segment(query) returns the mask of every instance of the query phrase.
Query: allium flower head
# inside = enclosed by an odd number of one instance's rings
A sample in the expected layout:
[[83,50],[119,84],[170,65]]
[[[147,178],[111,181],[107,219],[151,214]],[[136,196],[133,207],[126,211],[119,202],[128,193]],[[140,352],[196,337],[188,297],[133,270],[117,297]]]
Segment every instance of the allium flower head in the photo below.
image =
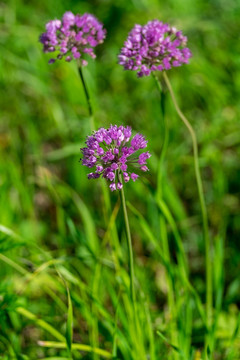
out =
[[182,32],[173,27],[158,20],[154,20],[148,22],[145,26],[135,25],[129,34],[127,40],[126,40],[119,56],[119,64],[124,66],[124,69],[129,70],[138,70],[138,77],[149,76],[152,71],[159,71],[168,70],[172,67],[176,67],[189,62],[189,59],[192,55],[190,50],[186,47],[187,37],[183,36]]
[[82,15],[75,15],[69,11],[63,14],[62,20],[51,20],[46,25],[46,32],[40,36],[40,41],[43,45],[43,50],[45,53],[58,51],[58,55],[54,58],[50,59],[48,63],[53,63],[57,59],[61,59],[64,57],[66,61],[71,61],[73,58],[78,59],[80,58],[82,66],[87,65],[87,61],[81,57],[85,54],[87,54],[93,58],[97,56],[93,53],[93,48],[102,43],[106,35],[106,31],[101,23],[93,15],[86,13]]
[[136,168],[145,172],[149,170],[146,165],[147,160],[151,155],[148,151],[139,153],[139,150],[145,149],[147,146],[147,142],[142,134],[137,134],[131,138],[132,132],[131,127],[127,126],[126,127],[122,126],[111,125],[109,129],[101,128],[96,131],[90,136],[87,137],[86,143],[86,147],[81,149],[83,155],[82,164],[90,168],[94,168],[94,171],[88,174],[88,179],[95,179],[101,176],[111,182],[109,186],[112,191],[123,188],[122,178],[124,182],[128,182],[130,179],[134,181],[140,176],[131,170]]

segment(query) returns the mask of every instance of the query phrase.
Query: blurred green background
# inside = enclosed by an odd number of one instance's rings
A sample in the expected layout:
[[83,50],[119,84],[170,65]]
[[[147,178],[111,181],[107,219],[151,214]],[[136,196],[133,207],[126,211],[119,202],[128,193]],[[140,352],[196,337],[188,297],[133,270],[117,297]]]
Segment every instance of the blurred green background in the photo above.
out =
[[[168,72],[181,107],[195,129],[199,145],[201,170],[208,211],[211,237],[214,248],[212,256],[214,269],[214,301],[219,310],[214,359],[240,359],[240,338],[238,332],[238,307],[240,303],[240,215],[239,211],[240,153],[240,73],[239,32],[240,2],[232,0],[157,0],[118,0],[81,1],[45,0],[37,1],[9,0],[0,3],[0,80],[1,88],[0,105],[1,111],[0,128],[0,351],[3,359],[41,359],[56,356],[66,356],[66,350],[39,347],[38,340],[55,340],[31,319],[23,316],[16,310],[22,307],[49,323],[64,335],[67,309],[67,289],[51,263],[38,272],[39,266],[53,258],[59,260],[58,269],[71,288],[74,313],[74,342],[89,343],[89,331],[95,318],[99,319],[99,346],[111,351],[112,337],[112,324],[117,302],[119,278],[114,275],[111,263],[111,247],[105,238],[110,218],[102,210],[102,191],[99,181],[87,181],[87,170],[78,163],[80,152],[90,128],[86,102],[75,63],[59,61],[52,65],[47,64],[50,57],[43,53],[38,39],[49,19],[60,18],[67,9],[77,13],[90,12],[97,16],[107,29],[106,41],[96,48],[97,58],[90,61],[84,72],[91,96],[97,125],[126,124],[145,135],[149,141],[150,171],[147,176],[125,186],[127,199],[145,219],[154,237],[161,243],[159,223],[159,210],[155,200],[157,181],[158,158],[161,152],[163,133],[158,91],[152,77],[137,79],[135,72],[126,72],[117,63],[117,55],[134,23],[144,24],[155,17],[182,30],[188,37],[193,56],[189,64]],[[174,110],[169,94],[164,90],[164,100],[170,135],[163,175],[164,181],[163,196],[170,209],[178,227],[189,262],[191,281],[204,303],[205,290],[204,247],[202,236],[200,210],[194,174],[191,139]],[[166,306],[167,299],[166,272],[143,227],[143,219],[129,208],[129,214],[132,231],[137,277],[148,300],[154,333],[159,329],[166,334],[169,322]],[[118,193],[111,193],[111,208],[115,210],[117,229],[123,253],[121,264],[126,267],[127,251]],[[197,358],[197,349],[202,349],[203,339],[199,317],[193,310],[193,327],[191,339],[192,359]],[[93,312],[91,304],[95,265],[99,263],[96,252],[101,255],[103,268],[98,281],[97,306]],[[158,358],[167,358],[171,350],[160,337],[156,342]],[[170,254],[175,265],[176,251],[171,227],[168,227]],[[128,338],[126,318],[121,313],[123,325],[122,344]],[[131,359],[126,346],[122,345],[118,359]],[[228,353],[229,343],[235,328],[237,333],[231,344],[232,350]],[[82,358],[90,359],[92,355],[82,352]],[[79,281],[80,289],[76,290]]]

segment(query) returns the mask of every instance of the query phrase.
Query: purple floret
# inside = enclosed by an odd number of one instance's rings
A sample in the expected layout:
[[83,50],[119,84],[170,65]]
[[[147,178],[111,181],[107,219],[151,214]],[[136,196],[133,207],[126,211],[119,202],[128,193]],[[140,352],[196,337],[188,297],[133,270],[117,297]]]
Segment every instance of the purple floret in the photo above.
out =
[[56,58],[49,59],[49,63],[53,63],[56,59],[60,59],[64,58],[68,62],[75,58],[79,60],[83,66],[87,65],[87,61],[81,58],[86,54],[93,58],[97,57],[92,49],[101,43],[102,43],[106,35],[106,31],[103,27],[103,24],[99,22],[97,18],[90,14],[86,13],[82,15],[74,15],[72,12],[68,11],[63,15],[62,20],[51,20],[46,25],[46,32],[41,35],[39,39],[43,46],[43,50],[45,53],[58,51]]
[[187,37],[183,36],[182,32],[173,27],[158,20],[149,21],[145,26],[137,25],[136,24],[129,34],[119,55],[119,64],[123,66],[125,70],[137,70],[138,77],[147,76],[153,71],[159,71],[168,70],[173,67],[177,67],[188,63],[189,59],[192,55],[190,50],[186,47]]
[[117,190],[121,190],[123,186],[122,181],[127,182],[130,180],[136,181],[139,176],[127,168],[132,167],[145,172],[149,170],[145,164],[147,160],[152,155],[148,152],[144,152],[139,154],[135,153],[147,147],[147,142],[142,134],[136,134],[130,141],[132,132],[131,127],[127,126],[126,127],[122,126],[111,125],[109,129],[101,128],[96,131],[90,136],[87,137],[86,143],[86,147],[81,149],[83,156],[82,161],[82,165],[95,169],[88,174],[88,179],[93,179],[98,178],[101,176],[112,183],[109,186],[112,191]]

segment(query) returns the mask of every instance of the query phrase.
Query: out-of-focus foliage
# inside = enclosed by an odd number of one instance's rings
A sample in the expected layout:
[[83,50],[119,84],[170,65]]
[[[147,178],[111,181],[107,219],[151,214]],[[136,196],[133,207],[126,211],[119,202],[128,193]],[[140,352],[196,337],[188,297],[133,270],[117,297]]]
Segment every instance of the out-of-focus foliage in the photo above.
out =
[[[127,267],[127,248],[118,194],[111,194],[111,210],[103,211],[104,199],[100,181],[87,181],[86,171],[79,163],[80,151],[90,127],[85,97],[75,63],[58,62],[50,66],[38,38],[48,20],[61,17],[65,10],[94,13],[105,25],[108,34],[105,42],[97,48],[97,59],[90,62],[84,72],[91,96],[97,125],[127,124],[148,137],[151,154],[150,171],[144,179],[125,186],[134,247],[139,312],[143,327],[141,340],[151,358],[181,358],[181,354],[170,346],[175,333],[171,323],[172,317],[177,316],[177,343],[183,354],[190,354],[190,359],[196,359],[203,346],[204,328],[195,297],[176,281],[176,314],[171,314],[167,306],[168,289],[167,272],[178,274],[173,228],[167,223],[171,262],[168,271],[161,259],[162,240],[159,219],[160,210],[156,202],[158,161],[161,151],[163,135],[162,117],[158,91],[152,77],[138,79],[134,72],[125,72],[117,63],[117,55],[134,23],[143,24],[156,17],[183,30],[188,37],[193,56],[189,65],[169,71],[169,76],[182,109],[196,130],[200,153],[200,163],[209,217],[210,233],[213,245],[215,325],[214,330],[214,359],[240,359],[240,347],[238,307],[240,303],[240,244],[240,206],[239,201],[240,155],[240,73],[239,30],[240,2],[232,0],[167,0],[72,1],[54,0],[8,0],[0,3],[0,117],[0,354],[3,359],[17,359],[70,358],[67,349],[58,348],[65,340],[67,317],[69,313],[68,286],[73,310],[73,358],[97,359],[117,351],[116,359],[131,359],[131,344],[136,340],[128,318],[129,300],[126,296],[129,281]],[[163,171],[163,199],[168,206],[180,233],[189,264],[191,282],[204,305],[205,293],[204,246],[202,235],[200,211],[193,165],[191,141],[186,129],[176,114],[169,95],[164,87],[163,92],[165,113],[170,133],[168,149]],[[92,353],[90,348],[80,353],[74,343],[93,345],[101,350]],[[59,345],[47,344],[42,341],[55,341]]]

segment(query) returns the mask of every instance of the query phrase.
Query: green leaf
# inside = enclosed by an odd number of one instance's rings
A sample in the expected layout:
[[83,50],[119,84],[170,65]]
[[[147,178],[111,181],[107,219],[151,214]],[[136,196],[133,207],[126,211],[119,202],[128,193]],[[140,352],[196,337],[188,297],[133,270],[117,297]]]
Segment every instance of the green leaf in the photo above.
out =
[[55,356],[57,357],[49,357],[41,359],[42,360],[69,360],[69,357],[59,357]]
[[66,145],[62,148],[47,153],[46,158],[50,161],[58,161],[75,155],[79,155],[80,154],[80,150],[79,150],[83,145],[83,143],[78,143],[76,144],[68,144]]
[[69,360],[69,357],[59,357],[55,356],[57,357],[49,357],[41,359],[42,360]]
[[67,287],[68,299],[68,315],[67,319],[66,336],[66,340],[67,346],[69,353],[71,353],[72,343],[73,329],[72,331],[73,319],[73,314],[72,303],[70,293],[68,288]]
[[2,253],[17,247],[22,246],[25,244],[23,240],[24,239],[22,239],[10,229],[0,224],[0,253]]
[[[75,350],[86,351],[84,352],[94,353],[106,358],[112,358],[112,356],[108,351],[98,348],[93,347],[89,345],[74,343],[72,345],[72,349]],[[52,348],[65,349],[66,347],[66,343],[62,342],[46,341],[38,341],[38,343],[40,346]]]
[[182,357],[184,358],[184,355],[180,349],[176,346],[170,343],[166,337],[159,331],[157,331],[157,335],[161,338],[162,338],[163,341],[175,351]]
[[38,326],[42,328],[53,336],[60,341],[65,341],[65,340],[64,336],[59,333],[56,329],[46,322],[44,320],[37,318],[37,316],[29,311],[22,307],[18,307],[16,310],[18,313],[29,319],[35,323]]

